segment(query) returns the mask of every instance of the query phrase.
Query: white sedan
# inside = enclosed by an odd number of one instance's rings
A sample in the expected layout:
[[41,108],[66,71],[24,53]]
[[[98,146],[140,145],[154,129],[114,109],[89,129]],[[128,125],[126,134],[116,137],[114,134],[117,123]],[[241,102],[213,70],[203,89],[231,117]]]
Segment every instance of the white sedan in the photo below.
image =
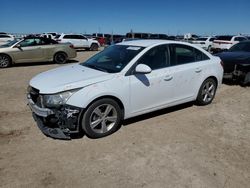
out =
[[208,51],[210,51],[214,40],[217,38],[214,37],[200,37],[202,38],[198,38],[197,40],[192,41],[192,43]]
[[109,135],[117,130],[121,124],[122,120],[157,110],[195,100],[198,105],[206,105],[211,103],[215,96],[216,90],[222,81],[223,69],[220,59],[199,48],[194,45],[186,43],[173,41],[153,40],[136,40],[122,43],[111,46],[82,63],[65,66],[42,73],[36,76],[31,80],[28,89],[28,102],[34,117],[39,127],[45,135],[55,138],[66,139],[70,139],[71,133],[79,133],[82,129],[88,137],[95,138],[99,138]]

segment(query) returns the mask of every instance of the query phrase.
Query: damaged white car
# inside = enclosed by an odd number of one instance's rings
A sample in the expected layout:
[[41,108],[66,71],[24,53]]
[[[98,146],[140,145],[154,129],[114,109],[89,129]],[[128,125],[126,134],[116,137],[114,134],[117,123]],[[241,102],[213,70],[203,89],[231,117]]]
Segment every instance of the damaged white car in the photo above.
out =
[[211,103],[218,87],[222,83],[223,70],[220,59],[211,55],[206,51],[191,44],[173,41],[153,40],[137,40],[117,44],[109,47],[103,51],[92,57],[83,63],[65,66],[42,73],[34,77],[30,82],[28,89],[28,103],[33,113],[33,116],[42,132],[46,135],[55,138],[66,139],[70,139],[72,134],[82,131],[89,137],[94,138],[100,138],[111,134],[119,128],[122,120],[157,110],[191,101],[195,101],[200,105],[206,105]]

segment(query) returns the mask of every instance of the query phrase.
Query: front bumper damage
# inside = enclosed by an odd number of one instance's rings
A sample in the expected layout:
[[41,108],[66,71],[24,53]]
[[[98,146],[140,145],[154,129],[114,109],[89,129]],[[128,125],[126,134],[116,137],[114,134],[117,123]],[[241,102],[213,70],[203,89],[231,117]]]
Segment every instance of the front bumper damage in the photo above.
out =
[[44,135],[57,139],[71,140],[71,135],[74,134],[79,133],[80,117],[83,111],[83,109],[76,107],[68,105],[64,105],[58,108],[54,108],[52,109],[38,106],[32,99],[32,98],[28,93],[27,97],[28,101],[28,105],[30,108],[32,112],[33,117],[37,124],[37,125]]

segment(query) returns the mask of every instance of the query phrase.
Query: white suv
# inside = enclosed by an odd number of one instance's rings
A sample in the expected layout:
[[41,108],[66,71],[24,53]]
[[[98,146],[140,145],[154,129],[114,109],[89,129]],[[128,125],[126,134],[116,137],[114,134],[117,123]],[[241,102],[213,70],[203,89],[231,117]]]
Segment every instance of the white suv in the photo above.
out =
[[93,39],[89,39],[86,37],[82,35],[78,34],[61,34],[60,36],[56,37],[56,41],[58,41],[60,43],[66,43],[68,42],[74,45],[75,48],[83,48],[87,50],[90,50],[97,51],[100,45],[98,41]]
[[196,40],[190,42],[208,51],[210,51],[212,46],[212,44],[215,39],[215,37],[203,37],[199,38]]
[[225,50],[227,50],[233,46],[233,45],[238,43],[242,41],[248,40],[247,37],[241,36],[230,36],[224,35],[226,36],[218,36],[213,42],[211,50],[214,53],[219,52]]
[[30,85],[28,89],[28,103],[32,111],[37,124],[44,134],[55,138],[70,139],[70,134],[77,133],[82,130],[91,138],[97,138],[109,135],[118,129],[122,120],[142,114],[191,101],[195,101],[200,105],[205,105],[210,104],[215,96],[216,90],[221,84],[223,75],[223,70],[220,59],[197,47],[191,44],[173,41],[155,40],[135,40],[121,43],[108,47],[83,63],[65,66],[39,74],[30,81]]

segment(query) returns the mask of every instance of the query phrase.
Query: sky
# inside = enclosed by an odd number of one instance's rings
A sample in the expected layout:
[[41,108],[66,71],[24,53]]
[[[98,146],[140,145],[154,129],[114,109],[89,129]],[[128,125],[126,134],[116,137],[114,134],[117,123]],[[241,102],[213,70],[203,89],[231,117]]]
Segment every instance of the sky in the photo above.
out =
[[201,35],[236,34],[242,33],[245,34],[250,34],[250,0],[184,0],[180,1],[176,0],[156,0],[152,1],[120,0],[93,0],[89,1],[79,0],[70,0],[66,1],[58,0],[1,0],[0,23],[0,32],[19,33],[39,33],[48,32],[71,33],[78,33],[91,34],[96,32],[103,33],[125,34],[130,31],[137,32],[163,33],[171,35],[190,33]]

